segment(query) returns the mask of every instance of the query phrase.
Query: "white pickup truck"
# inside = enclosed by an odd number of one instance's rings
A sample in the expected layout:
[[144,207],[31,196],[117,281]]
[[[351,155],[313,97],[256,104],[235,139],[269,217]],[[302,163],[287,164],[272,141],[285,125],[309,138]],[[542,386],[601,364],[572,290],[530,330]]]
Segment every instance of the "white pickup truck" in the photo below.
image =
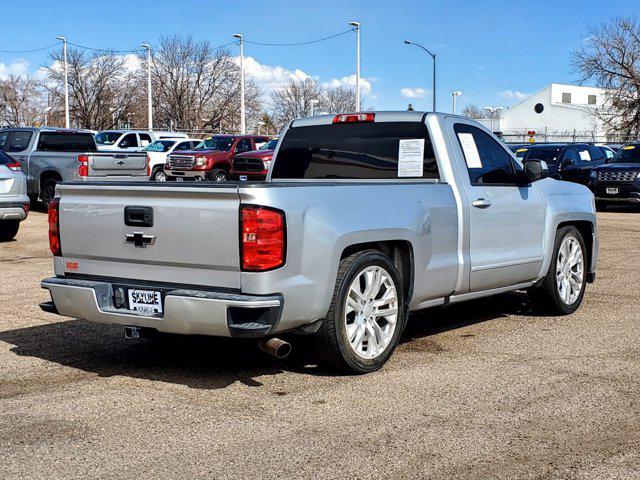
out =
[[593,194],[584,186],[548,178],[545,162],[534,160],[522,163],[493,134],[472,120],[452,115],[412,112],[375,112],[297,119],[288,126],[275,152],[272,168],[266,182],[130,183],[62,183],[50,211],[50,240],[56,275],[41,282],[53,300],[42,305],[43,310],[96,322],[122,325],[130,337],[155,332],[262,338],[264,349],[282,356],[290,346],[276,336],[286,332],[315,335],[321,358],[334,369],[360,373],[380,369],[396,347],[410,311],[459,302],[515,290],[528,290],[538,306],[554,314],[572,314],[582,302],[587,282],[593,281],[598,257],[598,241]]

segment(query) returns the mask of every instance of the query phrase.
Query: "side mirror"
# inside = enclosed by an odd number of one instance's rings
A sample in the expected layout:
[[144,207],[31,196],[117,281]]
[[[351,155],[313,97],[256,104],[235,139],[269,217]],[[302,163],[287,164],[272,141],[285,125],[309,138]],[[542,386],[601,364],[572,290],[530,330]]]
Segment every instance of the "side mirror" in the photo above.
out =
[[522,174],[524,178],[528,183],[537,181],[548,177],[549,175],[548,167],[545,161],[532,159],[524,162],[524,168]]
[[564,158],[561,163],[562,167],[574,166],[575,164],[574,160],[570,158]]

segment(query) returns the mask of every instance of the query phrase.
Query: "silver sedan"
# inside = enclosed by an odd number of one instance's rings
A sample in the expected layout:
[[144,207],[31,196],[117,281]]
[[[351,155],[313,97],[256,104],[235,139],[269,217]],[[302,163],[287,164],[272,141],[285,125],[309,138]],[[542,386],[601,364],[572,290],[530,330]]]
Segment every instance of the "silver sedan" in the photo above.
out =
[[20,164],[4,153],[0,151],[0,241],[8,241],[13,239],[17,234],[19,227],[19,223],[27,217],[29,210],[30,201],[27,195],[27,187],[26,178],[21,169]]

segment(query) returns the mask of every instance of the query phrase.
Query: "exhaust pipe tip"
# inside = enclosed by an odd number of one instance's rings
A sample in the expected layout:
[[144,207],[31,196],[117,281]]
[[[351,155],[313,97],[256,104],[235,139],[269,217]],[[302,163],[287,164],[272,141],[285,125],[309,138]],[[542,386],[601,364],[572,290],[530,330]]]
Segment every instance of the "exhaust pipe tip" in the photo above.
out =
[[290,343],[278,338],[271,338],[267,340],[261,340],[259,343],[259,348],[264,352],[273,356],[277,358],[282,359],[286,358],[290,353],[292,348]]

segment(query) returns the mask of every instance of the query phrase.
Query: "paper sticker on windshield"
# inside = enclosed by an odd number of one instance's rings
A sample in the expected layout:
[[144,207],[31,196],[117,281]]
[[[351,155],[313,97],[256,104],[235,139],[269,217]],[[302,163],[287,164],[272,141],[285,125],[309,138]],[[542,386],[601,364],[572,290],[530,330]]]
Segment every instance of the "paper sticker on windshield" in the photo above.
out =
[[468,168],[482,168],[482,164],[473,135],[470,133],[458,133],[459,140],[463,151]]
[[589,150],[583,150],[578,152],[581,160],[586,161],[590,161],[591,159],[590,155],[588,151]]
[[398,177],[422,177],[423,175],[424,153],[425,139],[402,139],[399,141],[398,164]]

